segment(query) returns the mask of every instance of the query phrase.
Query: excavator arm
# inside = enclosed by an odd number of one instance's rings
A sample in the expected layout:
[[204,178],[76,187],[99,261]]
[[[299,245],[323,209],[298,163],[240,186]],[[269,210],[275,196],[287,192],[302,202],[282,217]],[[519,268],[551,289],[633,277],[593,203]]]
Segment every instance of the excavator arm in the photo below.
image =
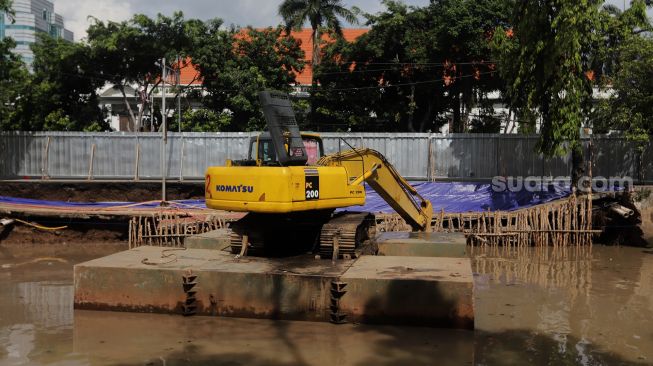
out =
[[431,202],[423,198],[396,170],[380,152],[370,149],[355,148],[351,150],[325,156],[318,161],[317,165],[326,166],[345,166],[351,185],[362,184],[365,180],[415,231],[429,231],[433,214]]

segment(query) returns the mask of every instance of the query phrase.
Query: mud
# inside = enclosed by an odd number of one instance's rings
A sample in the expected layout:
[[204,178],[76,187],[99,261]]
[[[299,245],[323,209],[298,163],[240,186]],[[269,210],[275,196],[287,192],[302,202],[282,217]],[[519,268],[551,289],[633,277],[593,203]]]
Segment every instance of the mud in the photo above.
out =
[[[156,200],[161,200],[161,183],[153,181],[125,182],[104,182],[100,181],[80,182],[40,181],[24,181],[20,182],[0,182],[0,196],[7,196],[33,199],[78,202],[124,201],[137,202]],[[168,200],[193,199],[204,199],[204,182],[168,182],[166,191]]]
[[34,217],[24,217],[26,221],[50,228],[54,228],[66,226],[66,229],[56,230],[43,230],[21,223],[16,223],[7,227],[0,227],[0,249],[2,245],[29,245],[50,244],[54,243],[65,244],[106,243],[124,242],[128,240],[128,232],[129,224],[126,219],[105,220],[95,219],[85,220],[81,219]]
[[[83,311],[73,311],[72,264],[116,250],[114,246],[50,245],[47,253],[41,247],[10,247],[10,256],[0,256],[0,364],[5,365],[282,365],[433,365],[524,365],[604,365],[653,363],[653,250],[628,247],[594,247],[590,252],[579,247],[562,250],[553,248],[512,250],[475,248],[472,255],[476,294],[476,331],[457,331],[412,327],[365,326],[353,324],[339,326],[320,323],[136,314]],[[58,257],[66,261],[41,261],[28,263],[30,258],[46,255]]]

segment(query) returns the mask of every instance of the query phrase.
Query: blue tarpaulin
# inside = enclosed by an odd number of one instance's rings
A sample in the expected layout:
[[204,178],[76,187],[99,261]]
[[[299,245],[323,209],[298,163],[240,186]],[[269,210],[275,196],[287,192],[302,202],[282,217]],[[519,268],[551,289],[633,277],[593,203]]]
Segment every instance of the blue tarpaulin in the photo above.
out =
[[[430,200],[436,213],[443,210],[450,213],[492,211],[509,211],[537,205],[566,197],[571,193],[568,185],[554,184],[548,184],[535,189],[504,190],[497,193],[489,183],[450,182],[413,182],[411,183],[424,198]],[[99,209],[126,206],[137,208],[153,208],[158,207],[159,203],[154,201],[141,203],[125,202],[98,202],[94,203],[51,201],[6,197],[0,195],[0,203],[19,205],[88,209]],[[343,210],[390,213],[394,211],[390,207],[379,195],[366,185],[366,192],[367,196],[365,205],[341,209]],[[192,208],[206,208],[204,200],[185,200],[171,201],[173,206]]]
[[[411,182],[421,196],[431,201],[434,212],[439,212],[443,209],[448,213],[494,211],[509,211],[529,207],[570,196],[571,191],[568,185],[552,184],[537,187],[537,189],[527,189],[523,186],[521,189],[512,191],[507,189],[496,193],[490,183],[444,182]],[[369,212],[393,212],[389,205],[373,190],[366,185],[366,204],[360,208],[354,209]]]

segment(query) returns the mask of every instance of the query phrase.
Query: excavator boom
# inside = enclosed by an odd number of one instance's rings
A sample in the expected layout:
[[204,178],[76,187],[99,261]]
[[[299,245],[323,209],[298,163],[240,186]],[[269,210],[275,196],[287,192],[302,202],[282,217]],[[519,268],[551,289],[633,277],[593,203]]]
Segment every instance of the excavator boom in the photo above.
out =
[[432,216],[432,204],[421,196],[396,170],[381,153],[372,149],[362,148],[357,148],[350,150],[325,156],[318,161],[317,165],[326,166],[340,166],[345,167],[352,185],[360,184],[365,180],[415,231],[427,231],[430,227]]

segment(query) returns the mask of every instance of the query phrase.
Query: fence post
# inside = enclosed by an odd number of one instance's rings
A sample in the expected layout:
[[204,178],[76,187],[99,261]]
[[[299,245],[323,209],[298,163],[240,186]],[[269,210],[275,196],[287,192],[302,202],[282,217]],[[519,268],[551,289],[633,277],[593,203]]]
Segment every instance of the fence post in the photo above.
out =
[[44,151],[44,155],[42,161],[42,166],[41,171],[42,175],[42,179],[49,179],[49,173],[48,169],[49,165],[49,150],[51,139],[50,135],[49,137],[48,135],[46,145]]
[[431,182],[434,181],[433,167],[432,162],[432,155],[433,151],[432,142],[432,138],[431,134],[429,134],[428,139],[428,150],[427,163],[428,167],[427,176],[427,181]]
[[138,181],[139,179],[139,174],[140,154],[140,144],[137,140],[137,142],[135,146],[135,160],[134,177],[134,181]]
[[184,154],[185,144],[185,140],[182,135],[181,137],[182,141],[180,157],[180,164],[179,177],[180,181],[183,181],[183,170]]
[[96,144],[92,144],[90,159],[89,164],[89,169],[88,173],[87,180],[91,180],[93,179],[93,175],[94,157],[96,148]]
[[495,149],[495,161],[496,175],[494,176],[501,176],[500,161],[500,146],[503,139],[503,138],[504,137],[500,136],[494,139]]

